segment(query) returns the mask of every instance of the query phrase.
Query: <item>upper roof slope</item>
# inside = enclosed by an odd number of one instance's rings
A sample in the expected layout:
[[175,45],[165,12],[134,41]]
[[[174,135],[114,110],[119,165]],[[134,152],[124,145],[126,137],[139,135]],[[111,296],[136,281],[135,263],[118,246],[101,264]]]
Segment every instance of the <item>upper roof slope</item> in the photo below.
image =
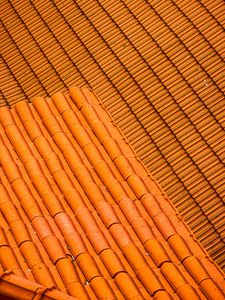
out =
[[2,104],[12,103],[38,95],[43,96],[51,95],[58,89],[65,91],[68,86],[72,84],[89,86],[95,89],[114,119],[147,167],[170,197],[196,236],[215,261],[224,269],[225,265],[225,226],[224,222],[225,172],[224,168],[225,152],[225,103],[224,94],[225,82],[224,78],[225,40],[224,25],[225,5],[223,0],[168,0],[164,1],[148,0],[125,1],[107,0],[23,1],[4,0],[1,6],[1,56]]
[[[134,153],[108,115],[101,107],[95,95],[88,89],[70,88],[70,96],[57,93],[50,100],[39,97],[34,98],[31,104],[21,101],[12,110],[6,107],[0,108],[0,172],[2,180],[0,187],[0,248],[1,276],[0,293],[16,299],[31,299],[38,294],[39,299],[70,299],[67,294],[82,300],[93,299],[104,300],[126,299],[130,300],[147,299],[161,300],[170,299],[201,299],[224,300],[224,283],[222,273],[208,257],[185,226],[181,218],[172,207],[170,202],[136,157]],[[66,294],[58,294],[57,289]],[[12,272],[7,275],[4,271]]]

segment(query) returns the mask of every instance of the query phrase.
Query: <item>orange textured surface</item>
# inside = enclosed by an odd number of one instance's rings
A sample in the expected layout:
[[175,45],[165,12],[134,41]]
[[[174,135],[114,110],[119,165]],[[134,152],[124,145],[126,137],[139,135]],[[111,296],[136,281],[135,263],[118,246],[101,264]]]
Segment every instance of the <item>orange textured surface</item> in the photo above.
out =
[[38,293],[38,299],[71,299],[67,294],[74,299],[156,299],[205,299],[220,300],[224,299],[224,284],[222,272],[209,258],[187,229],[181,217],[173,208],[168,199],[140,162],[110,117],[100,105],[94,93],[89,90],[74,87],[69,90],[69,94],[56,93],[52,98],[35,97],[30,105],[23,101],[18,103],[11,109],[4,107],[0,109],[0,163],[1,167],[0,202],[0,259],[1,265],[0,294],[17,299],[29,299]]
[[68,87],[73,85],[89,87],[96,91],[113,118],[148,169],[173,202],[195,235],[215,261],[225,270],[225,179],[224,161],[225,157],[225,108],[224,90],[225,58],[225,2],[221,0],[119,0],[80,0],[26,1],[4,0],[1,4],[1,41],[0,76],[1,82],[0,105],[12,104],[24,99],[29,100],[35,96],[50,96],[58,90],[65,92]]

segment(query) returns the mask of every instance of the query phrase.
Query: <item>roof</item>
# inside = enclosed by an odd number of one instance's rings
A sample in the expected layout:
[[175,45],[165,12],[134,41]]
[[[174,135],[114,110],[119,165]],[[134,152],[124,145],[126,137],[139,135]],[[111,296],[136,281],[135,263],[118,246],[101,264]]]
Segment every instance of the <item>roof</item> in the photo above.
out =
[[58,90],[66,91],[70,85],[86,86],[94,89],[120,128],[139,156],[173,202],[195,235],[215,261],[224,269],[225,265],[225,245],[224,240],[225,226],[223,221],[225,213],[224,207],[225,187],[224,155],[225,139],[224,129],[225,123],[224,76],[225,42],[224,23],[225,6],[223,0],[211,1],[196,0],[184,1],[138,1],[94,0],[90,2],[81,0],[49,1],[7,1],[1,5],[1,40],[2,54],[1,67],[2,105],[9,105],[25,99],[29,100],[35,96],[50,96]]
[[224,300],[224,284],[222,272],[209,258],[186,226],[182,218],[157,184],[147,171],[108,114],[101,106],[95,94],[91,90],[72,87],[67,94],[57,93],[50,98],[35,97],[30,104],[24,101],[19,102],[11,109],[4,107],[0,109],[0,160],[2,181],[0,185],[0,255],[1,267],[0,294],[17,299],[30,299],[37,293],[41,299],[68,299],[67,294],[77,299],[158,299],[209,299]]

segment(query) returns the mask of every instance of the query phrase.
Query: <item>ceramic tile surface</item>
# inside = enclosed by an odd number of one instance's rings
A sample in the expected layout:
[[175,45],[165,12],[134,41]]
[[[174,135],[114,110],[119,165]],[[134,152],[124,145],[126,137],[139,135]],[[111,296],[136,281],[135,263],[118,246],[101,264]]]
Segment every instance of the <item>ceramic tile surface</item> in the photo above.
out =
[[1,84],[0,105],[9,105],[25,99],[29,101],[34,96],[50,96],[58,90],[66,91],[69,86],[73,85],[90,87],[96,91],[113,118],[150,172],[173,202],[197,238],[217,264],[225,271],[225,171],[224,167],[225,157],[225,94],[225,30],[225,4],[223,0],[119,0],[79,0],[27,1],[3,0],[1,4]]
[[58,92],[50,98],[34,97],[31,104],[21,100],[12,108],[4,107],[0,108],[0,176],[0,294],[7,299],[81,299],[108,300],[123,299],[133,300],[150,299],[160,300],[171,299],[201,299],[224,300],[224,280],[223,273],[209,257],[188,229],[179,213],[174,209],[170,201],[147,171],[95,94],[92,90],[73,87],[65,94]]

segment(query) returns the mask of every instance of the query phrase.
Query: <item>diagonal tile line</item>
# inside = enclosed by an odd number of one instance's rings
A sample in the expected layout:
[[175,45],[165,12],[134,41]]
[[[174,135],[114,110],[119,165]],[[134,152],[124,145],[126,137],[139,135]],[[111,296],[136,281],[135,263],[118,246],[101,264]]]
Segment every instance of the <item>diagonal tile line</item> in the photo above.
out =
[[[79,300],[79,299],[65,294],[59,291],[51,289],[36,283],[20,277],[20,276],[16,275],[11,271],[4,271],[6,272],[1,272],[0,275],[1,289],[4,290],[3,295],[11,297],[14,297],[16,294],[18,300],[28,299],[39,299],[42,297],[41,299],[58,300],[58,299],[63,300]],[[8,297],[7,297],[7,299],[13,299]]]

